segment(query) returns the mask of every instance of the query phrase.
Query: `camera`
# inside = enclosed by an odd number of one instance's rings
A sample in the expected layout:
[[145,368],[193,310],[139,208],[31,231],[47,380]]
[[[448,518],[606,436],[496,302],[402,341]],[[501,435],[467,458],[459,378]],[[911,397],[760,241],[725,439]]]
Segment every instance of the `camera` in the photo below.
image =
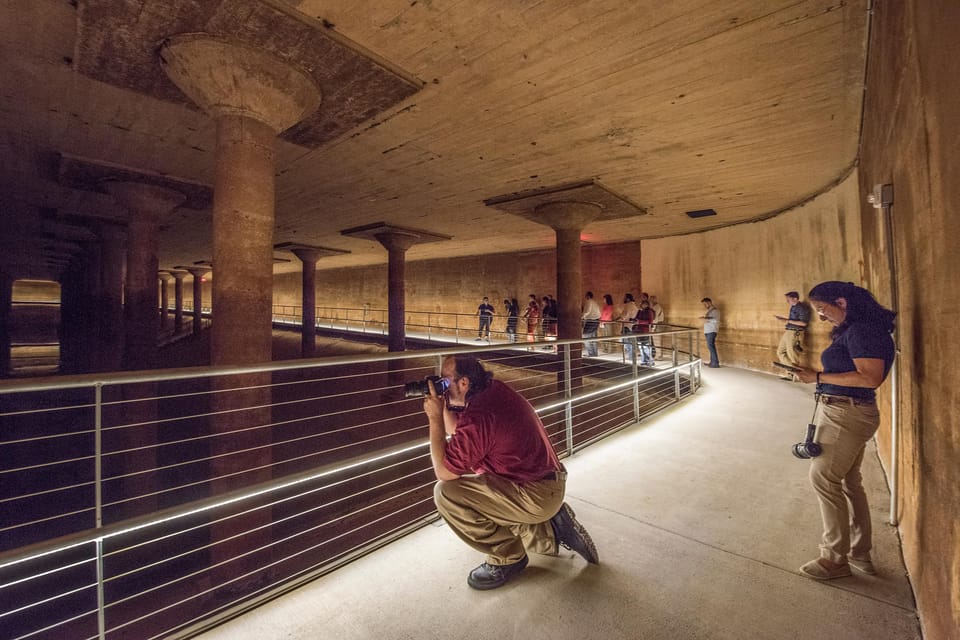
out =
[[792,450],[793,455],[800,459],[808,459],[817,457],[822,453],[822,449],[821,445],[813,441],[814,436],[817,426],[811,423],[807,425],[807,429],[806,436],[804,441],[793,445]]
[[429,381],[432,381],[437,395],[441,395],[446,391],[449,386],[449,381],[445,378],[438,376],[428,376],[420,381],[407,382],[404,386],[404,398],[416,398],[430,395]]

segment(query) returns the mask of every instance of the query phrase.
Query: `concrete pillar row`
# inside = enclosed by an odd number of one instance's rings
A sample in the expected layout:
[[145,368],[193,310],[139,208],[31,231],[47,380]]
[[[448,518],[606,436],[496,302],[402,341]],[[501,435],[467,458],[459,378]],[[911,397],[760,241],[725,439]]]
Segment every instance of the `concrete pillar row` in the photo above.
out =
[[124,308],[125,342],[123,365],[126,369],[154,369],[156,359],[158,330],[157,313],[157,288],[159,229],[161,219],[185,201],[185,194],[152,184],[117,181],[109,181],[103,186],[130,214],[127,236],[125,303]]
[[317,250],[303,248],[297,248],[291,251],[302,261],[302,329],[301,352],[302,357],[307,358],[314,357],[316,350],[316,265],[321,253]]
[[414,234],[398,231],[375,233],[375,238],[388,250],[388,352],[405,351],[405,254],[408,249],[419,241],[420,237]]
[[203,305],[202,284],[204,275],[212,271],[208,268],[188,268],[187,271],[193,276],[193,309],[192,313],[193,321],[192,333],[196,335],[200,334],[202,330],[202,311]]
[[581,336],[582,272],[582,258],[580,238],[582,230],[600,215],[602,209],[597,205],[590,203],[561,201],[541,204],[535,208],[536,214],[541,217],[543,223],[553,228],[556,234],[557,296],[559,303],[558,316],[558,338],[563,339],[573,339]]
[[202,34],[184,34],[166,38],[160,53],[160,64],[175,85],[217,121],[217,144],[213,212],[213,262],[217,267],[212,304],[218,315],[211,332],[211,364],[243,364],[270,361],[272,353],[272,313],[273,237],[275,206],[276,135],[319,108],[321,92],[310,76],[272,54],[229,39]]
[[160,282],[160,298],[159,327],[161,331],[165,331],[168,327],[169,323],[169,315],[168,311],[169,305],[169,295],[168,286],[172,276],[166,272],[162,272],[157,275]]
[[183,323],[184,279],[188,274],[188,272],[179,270],[172,270],[168,272],[175,280],[175,304],[174,327],[174,333],[178,334],[182,331]]

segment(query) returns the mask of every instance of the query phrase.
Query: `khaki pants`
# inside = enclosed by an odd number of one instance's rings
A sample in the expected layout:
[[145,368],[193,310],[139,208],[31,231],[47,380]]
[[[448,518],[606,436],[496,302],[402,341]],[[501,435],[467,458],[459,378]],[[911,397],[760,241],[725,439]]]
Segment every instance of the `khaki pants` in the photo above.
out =
[[823,523],[823,534],[820,546],[821,556],[835,563],[846,563],[848,554],[857,557],[865,557],[872,549],[872,529],[867,497],[862,485],[861,466],[866,442],[873,436],[879,425],[879,413],[875,404],[864,406],[842,401],[837,404],[821,404],[818,409],[816,440],[822,447],[822,455],[811,460],[810,479],[817,494]]
[[785,330],[779,342],[777,354],[778,358],[781,363],[796,366],[800,365],[801,355],[796,348],[802,339],[803,331]]
[[532,483],[518,484],[493,474],[466,475],[454,481],[440,481],[435,485],[434,496],[438,511],[456,535],[473,548],[487,554],[487,563],[497,565],[511,564],[520,560],[526,555],[525,549],[541,554],[556,555],[559,549],[549,520],[561,509],[565,488],[565,480],[544,480]]

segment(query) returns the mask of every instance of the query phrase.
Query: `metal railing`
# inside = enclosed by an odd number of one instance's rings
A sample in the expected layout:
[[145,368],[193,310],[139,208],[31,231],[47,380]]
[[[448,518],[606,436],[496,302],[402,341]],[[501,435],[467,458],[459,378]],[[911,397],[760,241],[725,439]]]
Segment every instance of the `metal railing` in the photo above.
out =
[[[139,638],[184,637],[325,573],[436,518],[432,497],[433,478],[421,399],[403,397],[402,384],[438,372],[443,356],[469,351],[463,347],[385,355],[359,355],[241,367],[221,367],[0,383],[0,627],[8,638]],[[669,346],[670,361],[656,368],[581,356],[582,341],[561,341],[531,345],[471,347],[487,368],[533,402],[559,455],[566,456],[677,401],[698,389],[700,361],[693,352],[694,329],[657,336]]]

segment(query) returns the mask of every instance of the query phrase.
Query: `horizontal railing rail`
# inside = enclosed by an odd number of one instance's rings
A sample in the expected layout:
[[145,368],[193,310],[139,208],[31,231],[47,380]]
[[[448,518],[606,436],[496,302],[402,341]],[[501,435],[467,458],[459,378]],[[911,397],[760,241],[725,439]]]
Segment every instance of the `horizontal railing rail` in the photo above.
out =
[[559,455],[566,456],[693,393],[698,388],[700,360],[694,355],[690,329],[660,335],[671,360],[655,368],[639,366],[635,348],[628,363],[582,357],[582,340],[537,343],[529,350],[519,345],[470,346],[386,354],[363,354],[247,366],[215,367],[1,382],[0,396],[0,626],[10,638],[154,638],[184,636],[326,572],[436,518],[432,497],[433,478],[421,398],[404,396],[405,383],[436,373],[445,355],[468,352],[534,404]]

